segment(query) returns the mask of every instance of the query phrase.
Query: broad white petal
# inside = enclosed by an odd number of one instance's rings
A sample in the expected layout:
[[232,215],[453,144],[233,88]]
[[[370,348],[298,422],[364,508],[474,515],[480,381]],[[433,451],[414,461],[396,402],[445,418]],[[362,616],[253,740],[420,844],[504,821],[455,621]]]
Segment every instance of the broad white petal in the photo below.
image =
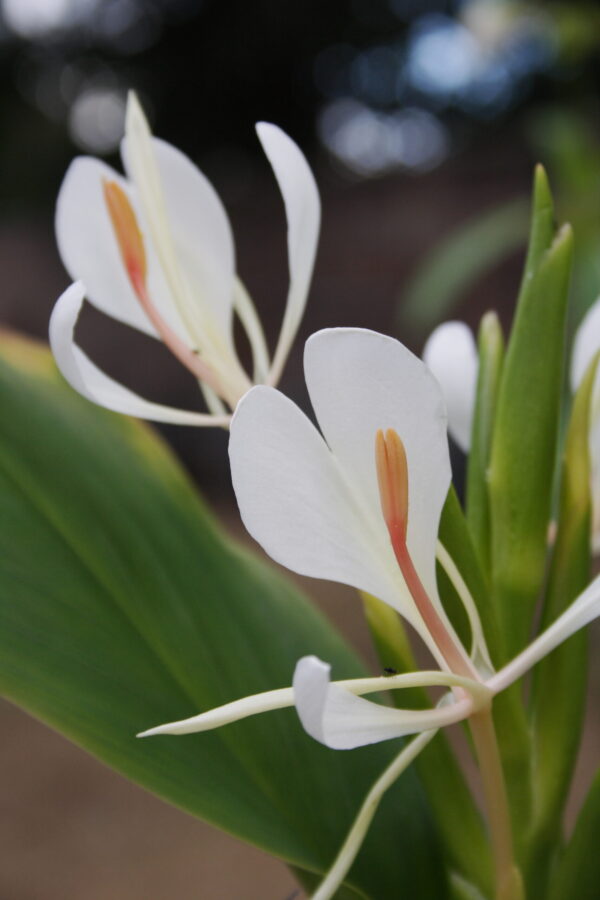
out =
[[152,145],[159,173],[170,228],[178,259],[198,303],[207,305],[221,335],[231,337],[235,262],[233,238],[230,223],[220,198],[209,181],[187,156],[177,148],[157,138],[152,138]]
[[[306,379],[311,401],[325,439],[342,468],[349,492],[361,503],[362,534],[370,534],[382,560],[389,559],[388,568],[397,569],[380,507],[374,452],[375,437],[378,429],[394,429],[403,441],[407,456],[409,505],[407,543],[414,565],[430,598],[438,604],[435,565],[436,544],[441,511],[447,495],[451,476],[446,428],[446,412],[440,387],[423,362],[396,340],[371,331],[339,328],[321,331],[310,337],[306,344],[304,360]],[[371,590],[377,596],[394,606],[390,597]]]
[[122,143],[121,151],[124,167],[132,183],[168,283],[182,316],[198,342],[203,337],[216,346],[223,342],[230,347],[235,263],[233,241],[229,221],[223,206],[212,185],[186,155],[170,144],[152,136],[143,112],[135,94],[130,93],[127,109],[126,136]]
[[274,560],[301,574],[338,581],[359,588],[384,599],[413,621],[417,618],[393,555],[383,521],[379,526],[379,543],[369,538],[362,511],[355,503],[338,465],[318,431],[294,403],[273,388],[258,386],[249,391],[238,405],[232,421],[229,449],[233,484],[244,526]]
[[423,360],[441,385],[447,407],[449,432],[458,445],[464,452],[468,452],[471,440],[471,427],[475,400],[478,369],[478,354],[472,331],[463,322],[451,321],[442,324],[433,331],[425,345],[423,352]]
[[113,380],[98,368],[74,342],[74,330],[86,290],[81,282],[76,282],[67,289],[58,300],[51,315],[49,333],[51,348],[60,371],[72,387],[92,402],[117,412],[158,422],[200,426],[222,426],[228,423],[229,417],[219,417],[175,409],[145,400]]
[[495,693],[502,691],[519,678],[539,661],[576,632],[600,616],[600,576],[597,576],[583,592],[557,620],[529,645],[526,649],[486,682],[487,687]]
[[277,383],[304,311],[314,264],[320,225],[320,198],[314,177],[305,157],[293,140],[275,125],[263,122],[256,125],[257,133],[277,180],[284,202],[288,226],[287,237],[289,275],[290,280],[285,312],[269,378],[270,385]]
[[437,728],[463,720],[474,711],[473,699],[467,698],[429,710],[407,710],[388,707],[365,700],[339,685],[330,681],[330,666],[314,656],[302,658],[297,664],[293,681],[295,704],[304,729],[316,740],[333,749],[348,749]]
[[[125,269],[104,199],[103,180],[116,181],[136,207],[128,183],[114,170],[100,161],[90,157],[79,157],[72,162],[64,178],[58,195],[55,220],[56,237],[62,261],[73,280],[82,281],[86,286],[86,295],[92,304],[108,315],[154,337],[159,337],[136,297]],[[153,302],[163,317],[182,339],[189,343],[190,339],[173,305],[159,264],[147,235],[145,235],[148,289]]]
[[260,693],[243,698],[210,710],[196,716],[154,727],[138,734],[137,737],[146,737],[161,734],[174,734],[179,735],[207,731],[261,713],[284,708],[294,705],[294,695],[292,687]]
[[581,382],[586,371],[593,358],[600,348],[600,298],[598,298],[585,315],[578,328],[574,339],[571,363],[571,388],[574,393]]

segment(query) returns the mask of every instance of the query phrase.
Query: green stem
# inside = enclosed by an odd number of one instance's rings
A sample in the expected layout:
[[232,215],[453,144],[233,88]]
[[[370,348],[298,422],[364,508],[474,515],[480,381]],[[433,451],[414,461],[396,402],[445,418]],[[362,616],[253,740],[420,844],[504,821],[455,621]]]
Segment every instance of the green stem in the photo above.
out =
[[495,900],[524,900],[524,890],[521,875],[515,863],[510,813],[503,770],[492,715],[490,707],[471,716],[469,722],[480,769],[495,866],[496,884]]

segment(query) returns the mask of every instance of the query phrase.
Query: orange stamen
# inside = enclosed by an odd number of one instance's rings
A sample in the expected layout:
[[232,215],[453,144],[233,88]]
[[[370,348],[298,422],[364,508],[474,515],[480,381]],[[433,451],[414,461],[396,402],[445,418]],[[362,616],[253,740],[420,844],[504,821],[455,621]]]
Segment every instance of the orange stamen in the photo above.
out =
[[124,265],[136,294],[140,296],[145,290],[147,266],[143,238],[137,222],[137,218],[127,195],[117,182],[103,180],[103,191],[106,204]]
[[238,398],[231,398],[225,394],[219,379],[213,369],[179,338],[160,313],[152,301],[146,285],[147,265],[144,241],[134,210],[126,193],[118,183],[104,179],[103,184],[104,197],[123,262],[132,286],[143,309],[164,342],[174,355],[196,378],[208,384],[217,395],[222,396],[234,407]]
[[406,543],[407,533],[409,500],[408,487],[408,466],[406,453],[403,443],[394,429],[388,429],[385,435],[381,429],[376,432],[375,447],[376,464],[382,513],[388,529],[393,550],[408,589],[427,629],[452,671],[468,677],[478,677],[462,648],[457,644],[427,593],[415,568]]
[[405,448],[397,433],[392,429],[388,429],[385,435],[381,429],[376,433],[376,463],[382,511],[388,530],[395,532],[400,540],[406,542],[408,516],[408,469]]

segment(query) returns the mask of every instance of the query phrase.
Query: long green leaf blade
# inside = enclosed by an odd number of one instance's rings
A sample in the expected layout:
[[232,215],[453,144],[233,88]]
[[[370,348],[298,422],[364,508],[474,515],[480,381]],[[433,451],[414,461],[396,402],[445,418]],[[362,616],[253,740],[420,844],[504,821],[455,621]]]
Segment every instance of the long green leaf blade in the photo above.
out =
[[[529,244],[514,322],[503,366],[497,397],[488,475],[491,540],[491,597],[498,624],[498,639],[493,659],[496,665],[506,662],[526,645],[545,573],[563,380],[566,311],[572,252],[572,234],[568,225],[555,235],[552,197],[544,170],[539,166],[535,170],[533,205]],[[494,714],[507,781],[515,839],[520,863],[525,861],[533,804],[530,763],[530,736],[519,684],[497,697]]]
[[[543,581],[547,554],[547,535],[550,518],[563,381],[566,309],[572,254],[572,233],[568,225],[561,229],[548,250],[543,251],[540,225],[532,229],[532,247],[526,270],[525,280],[504,364],[498,399],[490,466],[490,504],[492,531],[492,568],[493,596],[505,642],[504,653],[506,658],[513,656],[525,645]],[[539,205],[542,223],[549,218],[544,192],[538,187],[533,222]]]
[[565,898],[577,898],[577,900],[597,900],[600,881],[600,855],[598,851],[598,836],[600,829],[600,772],[596,775],[577,822],[576,827],[559,866],[552,879],[548,900],[565,900]]
[[[584,713],[587,676],[587,633],[583,630],[558,648],[538,665],[534,673],[532,700],[534,750],[536,762],[534,769],[535,820],[533,830],[534,867],[539,882],[542,873],[547,872],[552,859],[552,849],[560,838],[562,815],[580,741]],[[590,367],[575,397],[565,443],[558,515],[558,524],[540,630],[548,627],[589,583],[591,566],[591,464],[589,448],[590,421],[598,358]]]
[[553,198],[545,170],[539,163],[535,168],[533,190],[533,207],[525,266],[517,306],[519,307],[529,288],[529,284],[533,278],[553,240],[556,232]]
[[[257,845],[307,871],[322,872],[332,860],[368,788],[397,749],[396,742],[346,753],[331,752],[305,736],[291,709],[258,717],[206,734],[136,741],[135,732],[252,693],[289,684],[297,658],[312,652],[333,663],[335,678],[357,674],[363,667],[328,624],[285,579],[223,538],[166,448],[143,426],[94,407],[73,393],[55,373],[48,353],[18,339],[3,340],[0,368],[0,484],[3,498],[0,555],[0,691],[131,779],[186,810]],[[444,897],[446,888],[438,849],[416,778],[409,771],[386,797],[348,882],[369,898],[385,900],[403,883],[415,898]]]
[[466,514],[470,532],[484,572],[489,572],[491,565],[491,532],[489,502],[488,474],[498,391],[504,354],[504,340],[500,323],[495,312],[488,312],[482,317],[478,337],[479,367],[470,452],[467,461]]

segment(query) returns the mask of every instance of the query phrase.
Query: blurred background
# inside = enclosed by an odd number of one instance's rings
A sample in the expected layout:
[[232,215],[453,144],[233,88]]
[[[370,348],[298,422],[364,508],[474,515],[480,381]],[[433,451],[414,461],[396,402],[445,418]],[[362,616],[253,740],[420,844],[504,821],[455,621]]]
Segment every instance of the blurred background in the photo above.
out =
[[[509,324],[522,265],[532,167],[540,159],[548,168],[561,218],[574,222],[577,244],[572,327],[600,291],[599,5],[589,2],[512,2],[508,0],[286,0],[0,0],[0,225],[1,317],[4,325],[45,339],[51,306],[68,281],[57,254],[53,234],[54,201],[67,165],[79,153],[101,156],[117,166],[127,90],[137,90],[156,134],[184,149],[212,180],[229,211],[236,239],[238,270],[253,295],[273,347],[287,289],[284,213],[277,188],[253,130],[256,120],[275,121],[300,143],[313,166],[323,199],[322,236],[307,313],[281,387],[307,409],[301,369],[303,338],[318,328],[339,325],[368,326],[397,336],[419,353],[430,329],[444,318],[462,318],[475,327],[482,312],[491,307]],[[7,704],[2,713],[0,838],[5,851],[0,878],[0,897],[12,900],[83,897],[87,900],[203,897],[246,900],[290,897],[296,888],[284,867],[166,807],[108,771]],[[78,333],[87,351],[109,374],[153,400],[196,409],[198,391],[160,345],[87,309]],[[225,433],[166,427],[161,429],[228,527],[240,533],[229,483]],[[353,602],[341,587],[305,584],[365,651],[361,615],[347,616]],[[584,754],[593,753],[594,735],[590,732]]]

